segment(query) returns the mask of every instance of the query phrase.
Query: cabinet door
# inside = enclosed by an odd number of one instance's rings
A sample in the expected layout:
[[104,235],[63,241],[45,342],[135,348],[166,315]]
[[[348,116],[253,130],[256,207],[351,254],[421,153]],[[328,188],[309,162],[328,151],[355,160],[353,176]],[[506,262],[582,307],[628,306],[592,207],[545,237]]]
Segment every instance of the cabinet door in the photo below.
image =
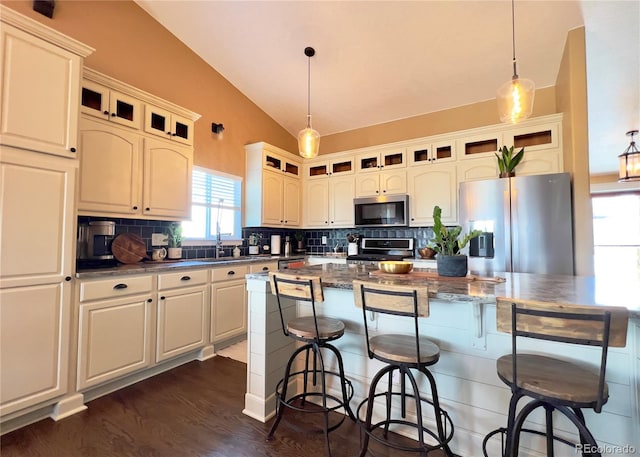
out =
[[417,167],[409,170],[408,177],[410,200],[410,226],[418,226],[433,225],[433,209],[436,205],[442,208],[442,223],[455,223],[457,219],[457,185],[455,169],[455,164],[444,164],[425,167]]
[[379,189],[379,180],[380,172],[372,173],[362,174],[356,175],[356,196],[361,197],[378,196],[380,192]]
[[105,120],[129,127],[140,129],[141,111],[142,103],[137,99],[110,89],[100,84],[85,79],[82,84],[81,101],[81,112]]
[[79,327],[77,389],[81,390],[151,366],[151,316],[152,299],[146,295],[126,298],[100,301],[80,305],[79,316]]
[[72,275],[74,265],[73,250],[75,243],[75,186],[76,162],[68,159],[6,147],[0,147],[0,206],[2,213],[0,220],[0,287],[9,287],[57,283]]
[[483,158],[464,161],[460,161],[457,166],[458,168],[458,176],[459,182],[498,178],[499,171],[496,157],[489,157],[487,158]]
[[247,319],[246,288],[244,280],[234,280],[211,284],[211,342],[216,343],[246,333],[247,329]]
[[204,346],[206,342],[206,314],[207,305],[206,286],[201,287],[177,289],[159,294],[157,319],[157,332],[156,363]]
[[279,172],[270,172],[265,170],[263,172],[262,195],[262,221],[263,225],[278,226],[282,225],[283,219],[284,204],[283,197],[283,186],[284,176]]
[[147,104],[145,108],[145,115],[144,130],[149,133],[168,139],[189,145],[193,145],[193,122],[190,120],[155,106]]
[[396,170],[389,172],[382,172],[380,175],[380,195],[403,194],[407,194],[406,171],[402,170]]
[[301,184],[298,178],[292,178],[285,176],[283,183],[283,224],[287,226],[291,226],[295,227],[300,226],[301,218]]
[[144,156],[144,166],[143,215],[181,219],[191,219],[191,175],[193,163],[193,155],[191,150],[163,141],[145,139]]
[[326,227],[329,222],[329,186],[330,178],[325,177],[321,179],[310,180],[305,182],[304,201],[304,226],[309,228],[322,227]]
[[516,174],[521,176],[537,174],[554,173],[558,173],[562,172],[562,168],[560,165],[560,153],[556,150],[528,151],[525,147],[525,152],[523,160],[516,168]]
[[0,140],[2,144],[74,158],[77,145],[77,135],[80,77],[82,59],[78,56],[3,22],[0,36],[1,98]]
[[353,227],[354,223],[354,209],[353,200],[355,196],[355,180],[353,176],[347,176],[343,177],[330,177],[330,184],[329,202],[330,212],[330,222],[332,227]]
[[70,326],[71,300],[70,294],[71,284],[65,281],[57,283],[4,289],[0,289],[0,382],[0,415],[5,415],[65,394],[68,390],[68,359]]
[[80,125],[80,149],[79,154],[80,164],[78,200],[78,210],[83,211],[125,214],[123,215],[140,213],[141,201],[141,136],[135,132],[82,117]]

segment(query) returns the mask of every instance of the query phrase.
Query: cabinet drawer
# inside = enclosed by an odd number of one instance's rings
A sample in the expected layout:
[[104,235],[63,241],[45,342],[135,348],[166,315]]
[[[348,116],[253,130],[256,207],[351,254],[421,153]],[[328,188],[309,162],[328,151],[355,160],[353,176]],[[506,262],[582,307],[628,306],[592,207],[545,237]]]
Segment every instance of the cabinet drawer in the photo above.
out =
[[80,287],[80,302],[104,298],[111,298],[130,295],[152,291],[152,275],[147,276],[135,277],[119,277],[87,282],[81,282]]
[[248,272],[248,265],[234,265],[229,267],[212,269],[212,282],[222,281],[236,279],[243,279]]
[[201,270],[193,270],[170,273],[158,274],[158,289],[160,290],[204,284],[207,282],[208,272],[205,268]]
[[265,263],[253,264],[249,266],[249,273],[258,273],[272,271],[277,271],[278,269],[278,262],[268,262],[270,263]]

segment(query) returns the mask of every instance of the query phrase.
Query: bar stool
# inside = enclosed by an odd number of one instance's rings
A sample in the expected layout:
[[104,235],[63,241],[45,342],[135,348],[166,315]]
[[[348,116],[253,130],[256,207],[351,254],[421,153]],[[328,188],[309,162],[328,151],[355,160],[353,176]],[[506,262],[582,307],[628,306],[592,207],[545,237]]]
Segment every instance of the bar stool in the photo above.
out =
[[[553,433],[553,410],[558,411],[569,419],[578,430],[582,455],[599,456],[597,442],[587,427],[582,410],[588,408],[600,413],[609,396],[608,387],[605,378],[608,347],[625,347],[628,322],[628,312],[626,308],[551,303],[503,298],[499,297],[497,301],[497,330],[512,334],[512,352],[497,359],[497,374],[502,381],[511,388],[512,395],[509,406],[507,427],[495,430],[486,435],[483,441],[483,454],[487,457],[486,444],[491,437],[497,434],[503,434],[503,456],[517,457],[521,431],[546,436],[547,456],[554,457],[554,440],[572,446],[577,444]],[[517,337],[523,337],[581,345],[602,347],[599,367],[589,367],[573,361],[544,355],[518,352]],[[532,412],[541,407],[545,410],[546,427],[544,432],[523,427],[525,421]],[[516,415],[518,402],[523,396],[532,398]]]
[[[276,296],[284,335],[304,343],[293,352],[287,363],[284,376],[279,382],[276,388],[276,418],[267,437],[267,441],[272,438],[282,418],[285,408],[306,413],[319,413],[324,415],[323,428],[326,445],[326,455],[331,456],[328,433],[339,427],[347,416],[355,421],[355,417],[349,405],[353,392],[352,383],[345,377],[342,357],[339,350],[329,342],[343,336],[345,327],[343,322],[337,319],[317,315],[315,303],[324,301],[323,288],[320,277],[277,272],[269,272],[272,293]],[[292,318],[286,322],[281,301],[282,297],[311,303],[312,316]],[[327,391],[327,379],[331,375],[340,382],[342,394],[339,398]],[[322,349],[332,352],[336,359],[338,371],[328,371],[325,366]],[[303,384],[303,392],[287,396],[289,384],[301,376]],[[329,417],[330,413],[341,409],[345,412],[335,424],[329,425]],[[292,367],[298,355],[304,354],[304,367],[297,371],[292,372]],[[309,376],[313,387],[320,385],[320,390],[309,390]],[[308,401],[315,398],[320,405]]]
[[[356,306],[362,307],[368,356],[388,364],[374,375],[370,386],[368,397],[358,405],[356,416],[365,434],[361,448],[360,457],[364,457],[367,452],[370,438],[390,447],[404,451],[426,454],[436,449],[442,449],[447,456],[454,456],[448,445],[453,436],[453,424],[448,414],[440,406],[435,379],[427,368],[439,361],[440,351],[437,345],[425,337],[420,335],[419,317],[429,317],[428,287],[421,286],[390,285],[354,280],[353,285]],[[412,319],[412,334],[379,334],[372,337],[369,330],[367,312],[383,313]],[[417,446],[406,444],[388,434],[392,425],[416,430]],[[431,401],[421,394],[412,369],[422,373],[429,382],[431,393]],[[422,414],[423,403],[431,405],[435,415],[436,433],[425,426]],[[384,397],[385,415],[383,420],[373,423],[373,408],[377,397]],[[407,419],[407,398],[413,399],[415,407],[415,422]],[[378,384],[386,374],[388,383],[386,391],[377,393]],[[400,414],[392,414],[393,398],[399,399]],[[399,372],[400,388],[395,390],[393,386],[394,372]],[[366,417],[362,422],[361,409],[366,405]],[[407,379],[412,389],[407,393]],[[424,438],[428,434],[431,438],[429,444]]]

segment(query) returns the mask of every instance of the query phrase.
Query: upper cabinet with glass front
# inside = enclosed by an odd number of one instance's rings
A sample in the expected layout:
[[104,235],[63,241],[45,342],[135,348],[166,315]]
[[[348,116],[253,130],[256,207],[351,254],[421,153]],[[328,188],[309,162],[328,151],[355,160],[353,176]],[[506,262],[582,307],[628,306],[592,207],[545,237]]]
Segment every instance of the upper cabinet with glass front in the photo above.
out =
[[347,156],[335,156],[330,159],[309,161],[310,162],[305,161],[304,168],[304,178],[315,178],[333,176],[355,174],[355,161],[352,155]]
[[132,97],[89,80],[85,79],[82,84],[81,103],[81,111],[86,114],[98,117],[106,120],[137,129],[141,128],[142,110],[142,102]]
[[193,134],[194,124],[191,120],[155,106],[147,104],[145,108],[145,119],[144,128],[146,132],[160,136],[178,142],[189,145],[193,145]]
[[456,161],[456,156],[455,139],[451,139],[450,141],[428,142],[408,146],[407,149],[408,160],[409,166],[416,165],[423,165]]
[[404,147],[398,147],[389,149],[365,152],[357,155],[356,160],[356,166],[357,172],[367,172],[380,171],[384,169],[401,168],[406,168],[406,156]]

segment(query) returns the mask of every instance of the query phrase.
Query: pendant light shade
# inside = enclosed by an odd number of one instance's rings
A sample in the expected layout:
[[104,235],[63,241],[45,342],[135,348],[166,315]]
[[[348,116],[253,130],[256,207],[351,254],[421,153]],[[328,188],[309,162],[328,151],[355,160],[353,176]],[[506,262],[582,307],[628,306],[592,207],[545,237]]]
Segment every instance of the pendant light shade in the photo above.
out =
[[298,139],[299,155],[305,158],[313,158],[318,155],[320,140],[320,134],[311,127],[310,100],[310,58],[315,55],[315,50],[311,47],[306,47],[304,51],[305,54],[308,58],[308,104],[307,127],[299,132]]
[[515,23],[514,0],[512,0],[512,39],[513,61],[513,74],[512,79],[508,81],[499,88],[497,92],[497,102],[499,115],[501,122],[514,123],[514,124],[531,116],[533,109],[533,105],[535,93],[535,85],[532,80],[520,78],[517,73],[515,45]]
[[638,134],[638,130],[632,130],[625,133],[632,138],[630,144],[624,152],[618,156],[619,158],[619,182],[640,181],[640,152],[635,145],[634,136]]

